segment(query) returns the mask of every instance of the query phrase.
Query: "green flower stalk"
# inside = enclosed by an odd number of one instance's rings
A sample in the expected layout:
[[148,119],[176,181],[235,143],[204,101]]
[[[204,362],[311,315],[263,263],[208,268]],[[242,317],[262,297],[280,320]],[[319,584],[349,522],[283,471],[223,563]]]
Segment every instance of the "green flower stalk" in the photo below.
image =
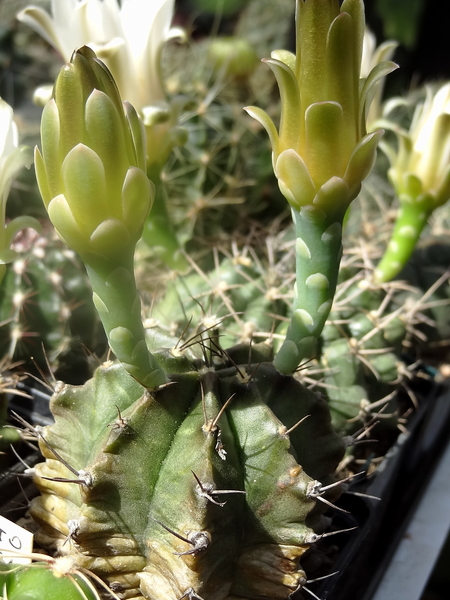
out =
[[41,127],[42,153],[37,149],[35,155],[36,173],[41,194],[50,218],[61,238],[74,250],[79,253],[86,266],[93,288],[93,299],[106,331],[112,350],[134,378],[150,389],[166,382],[165,374],[147,349],[141,317],[141,307],[135,284],[133,263],[135,247],[153,202],[154,189],[145,172],[145,134],[137,113],[131,105],[122,102],[113,78],[108,70],[87,46],[74,53],[71,61],[61,71],[55,83],[53,98],[44,108]]
[[393,232],[385,253],[374,274],[375,280],[379,283],[391,280],[403,269],[412,253],[423,229],[433,211],[444,204],[450,197],[450,83],[445,83],[436,93],[428,87],[425,102],[417,107],[410,127],[409,132],[389,122],[383,122],[384,126],[393,130],[398,138],[398,151],[385,143],[382,147],[391,163],[388,175],[399,199],[400,206]]
[[20,230],[30,227],[40,231],[40,223],[35,219],[28,216],[18,217],[6,224],[6,205],[13,180],[20,170],[24,167],[29,168],[32,162],[32,155],[30,147],[18,145],[18,132],[17,127],[13,120],[13,110],[5,101],[0,98],[0,284],[6,272],[6,266],[18,257],[17,252],[10,248],[13,239]]
[[365,22],[363,0],[345,0],[340,8],[338,0],[296,0],[296,55],[286,51],[275,51],[266,61],[276,76],[281,98],[281,118],[278,132],[270,117],[260,108],[250,107],[246,111],[264,126],[270,136],[273,152],[273,166],[281,191],[291,206],[296,234],[296,281],[292,318],[284,341],[274,361],[280,372],[288,374],[294,372],[301,360],[314,355],[317,342],[332,305],[342,249],[342,222],[349,204],[359,193],[362,181],[371,171],[382,130],[366,134],[366,118],[374,84],[398,66],[386,60],[377,65],[364,80],[360,80],[361,64]]

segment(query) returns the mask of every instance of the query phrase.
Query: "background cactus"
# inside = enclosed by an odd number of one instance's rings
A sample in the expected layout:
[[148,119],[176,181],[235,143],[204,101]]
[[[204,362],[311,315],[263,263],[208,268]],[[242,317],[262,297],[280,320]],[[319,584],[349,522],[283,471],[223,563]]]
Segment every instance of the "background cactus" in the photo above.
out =
[[29,233],[16,240],[14,247],[20,248],[21,254],[10,266],[0,289],[0,353],[12,360],[25,362],[27,370],[33,370],[33,363],[46,372],[48,360],[57,373],[72,378],[73,383],[81,383],[89,377],[88,352],[104,353],[106,342],[103,330],[92,302],[92,296],[84,269],[78,257],[50,232],[45,236]]

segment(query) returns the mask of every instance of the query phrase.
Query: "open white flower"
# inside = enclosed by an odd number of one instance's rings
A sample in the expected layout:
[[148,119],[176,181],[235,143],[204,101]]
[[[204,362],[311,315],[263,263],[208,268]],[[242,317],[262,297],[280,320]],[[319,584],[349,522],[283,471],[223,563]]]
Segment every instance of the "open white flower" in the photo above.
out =
[[13,111],[9,104],[0,98],[0,283],[3,278],[5,270],[5,265],[15,259],[17,254],[9,248],[16,233],[21,229],[28,227],[39,228],[38,222],[30,217],[18,217],[6,225],[5,221],[6,205],[13,179],[24,166],[29,167],[32,162],[32,154],[30,148],[18,145],[18,134],[17,127],[13,120]]
[[68,63],[74,50],[84,45],[91,47],[111,71],[118,85],[121,97],[131,103],[141,114],[145,114],[145,108],[165,102],[165,96],[160,74],[161,51],[165,41],[180,34],[179,30],[170,28],[174,9],[174,0],[51,0],[51,16],[40,8],[33,6],[27,7],[18,14],[17,18],[31,27],[52,45]]

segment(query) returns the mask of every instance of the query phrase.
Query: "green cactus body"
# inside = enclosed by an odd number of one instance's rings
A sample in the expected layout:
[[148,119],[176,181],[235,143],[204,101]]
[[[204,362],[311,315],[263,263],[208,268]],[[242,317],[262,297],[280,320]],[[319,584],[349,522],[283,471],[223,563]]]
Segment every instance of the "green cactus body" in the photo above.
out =
[[[319,482],[328,481],[343,453],[341,440],[332,430],[326,403],[292,378],[281,375],[268,363],[239,368],[240,376],[227,358],[214,368],[184,360],[190,370],[170,377],[170,383],[149,393],[118,364],[106,364],[98,368],[93,379],[82,387],[63,386],[56,391],[51,403],[56,424],[43,430],[40,446],[47,460],[36,468],[36,481],[42,495],[33,501],[31,513],[41,526],[37,536],[38,543],[56,546],[60,552],[72,554],[77,565],[87,568],[104,578],[113,590],[127,598],[155,600],[177,600],[183,596],[208,600],[238,598],[286,598],[307,580],[297,560],[317,537],[313,530],[323,526],[313,493]],[[311,416],[289,434],[287,429],[307,414]]]
[[224,258],[217,267],[203,273],[193,272],[169,282],[164,294],[151,310],[152,320],[162,327],[169,325],[173,333],[180,335],[195,332],[192,322],[203,329],[219,324],[226,318],[225,324],[221,329],[221,344],[226,347],[249,340],[254,335],[266,339],[274,326],[274,321],[278,316],[284,316],[288,308],[286,302],[279,298],[278,288],[269,286],[270,276],[260,274],[256,266],[249,259],[245,260],[238,256],[233,258]]

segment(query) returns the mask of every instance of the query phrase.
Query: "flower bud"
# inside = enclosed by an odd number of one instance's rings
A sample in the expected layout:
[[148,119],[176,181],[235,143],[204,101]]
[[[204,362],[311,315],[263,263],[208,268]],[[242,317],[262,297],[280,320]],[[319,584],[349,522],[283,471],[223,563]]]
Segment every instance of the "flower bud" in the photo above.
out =
[[359,192],[362,180],[368,175],[373,165],[377,144],[382,134],[380,130],[367,135],[365,125],[371,89],[382,77],[396,68],[395,63],[384,61],[377,65],[364,80],[360,82],[362,51],[364,32],[364,9],[362,0],[345,0],[340,8],[338,0],[297,0],[296,30],[297,44],[296,55],[286,51],[275,51],[266,61],[273,71],[278,83],[281,99],[281,118],[278,132],[269,116],[258,107],[247,107],[247,111],[266,128],[272,144],[274,169],[282,193],[295,210],[300,210],[302,206],[313,205],[324,210],[329,214],[333,212],[343,215],[349,203]]
[[384,146],[391,164],[388,175],[401,201],[421,200],[427,198],[427,207],[431,211],[445,203],[450,197],[450,83],[446,83],[439,88],[437,92],[427,87],[425,101],[417,107],[409,132],[399,129],[394,125],[393,129],[397,134],[399,142],[398,153]]
[[140,236],[153,200],[153,186],[145,174],[145,132],[133,106],[122,103],[117,87],[111,74],[90,48],[84,47],[74,53],[70,62],[62,68],[54,87],[53,98],[44,108],[41,127],[42,154],[37,148],[35,154],[36,171],[39,187],[50,218],[59,234],[65,242],[82,256],[92,254],[107,257],[121,253],[125,247],[134,246]]
[[[397,135],[399,148],[395,149],[387,144],[382,146],[392,164],[388,174],[398,197],[400,206],[390,241],[374,275],[376,281],[380,283],[388,281],[398,275],[409,259],[432,212],[450,199],[450,83],[445,83],[434,94],[431,88],[427,88],[426,98],[424,103],[417,106],[409,132],[386,120],[385,127],[392,129]],[[394,99],[392,106],[397,105]]]

